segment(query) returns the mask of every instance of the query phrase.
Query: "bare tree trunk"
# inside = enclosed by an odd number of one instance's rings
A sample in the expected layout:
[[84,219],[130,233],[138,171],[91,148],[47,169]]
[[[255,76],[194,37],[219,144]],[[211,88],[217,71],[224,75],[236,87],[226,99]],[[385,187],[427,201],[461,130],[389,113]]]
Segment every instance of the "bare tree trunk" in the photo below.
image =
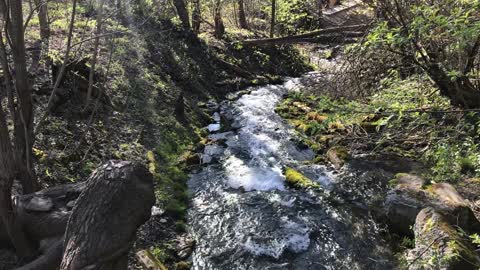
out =
[[50,36],[50,29],[48,19],[48,10],[47,1],[45,0],[34,0],[35,4],[38,8],[38,16],[40,27],[40,36],[43,42],[47,41],[47,43]]
[[0,187],[0,214],[1,222],[5,228],[8,236],[15,248],[18,255],[23,258],[30,258],[34,253],[34,247],[23,230],[23,226],[19,225],[15,210],[14,212],[11,197],[11,193],[13,182],[15,175],[15,159],[6,121],[6,117],[2,107],[0,104]]
[[221,12],[222,10],[222,5],[221,0],[216,0],[214,10],[214,17],[215,33],[215,37],[220,38],[218,39],[222,38],[225,33],[225,27],[223,21]]
[[192,29],[196,35],[200,33],[201,19],[201,9],[200,0],[194,0],[194,8],[192,14]]
[[274,38],[275,33],[276,17],[276,0],[272,0],[271,11],[271,17],[270,34],[270,38]]
[[244,2],[244,0],[238,0],[239,12],[239,23],[241,28],[244,29],[249,29],[246,17]]
[[5,9],[3,9],[4,18],[8,18],[8,33],[11,39],[12,55],[15,71],[14,75],[16,92],[18,97],[20,109],[19,117],[22,128],[15,131],[21,131],[15,135],[15,152],[17,156],[17,162],[19,177],[25,192],[30,193],[36,191],[38,187],[32,162],[32,147],[34,142],[33,123],[34,117],[33,112],[32,95],[32,91],[28,76],[26,60],[23,20],[23,9],[21,1],[9,1],[9,8],[11,16],[9,17]]
[[184,28],[185,29],[190,29],[190,24],[188,11],[184,0],[173,0],[173,2],[177,11],[179,17],[182,23],[182,25]]
[[102,31],[103,17],[103,11],[104,1],[100,0],[99,6],[97,9],[96,24],[96,28],[95,35],[96,37],[94,41],[94,48],[93,55],[91,61],[91,65],[89,75],[89,80],[86,100],[85,105],[85,109],[86,109],[90,102],[90,101],[92,94],[95,73],[99,47],[100,43],[100,36]]
[[71,49],[71,44],[72,40],[75,21],[77,2],[77,0],[73,0],[73,4],[71,17],[69,26],[69,30],[67,40],[67,45],[62,65],[58,74],[47,104],[47,110],[43,114],[40,119],[35,129],[35,134],[39,132],[39,131],[43,126],[51,108],[52,108],[54,98],[66,71],[67,63],[69,60],[69,56]]

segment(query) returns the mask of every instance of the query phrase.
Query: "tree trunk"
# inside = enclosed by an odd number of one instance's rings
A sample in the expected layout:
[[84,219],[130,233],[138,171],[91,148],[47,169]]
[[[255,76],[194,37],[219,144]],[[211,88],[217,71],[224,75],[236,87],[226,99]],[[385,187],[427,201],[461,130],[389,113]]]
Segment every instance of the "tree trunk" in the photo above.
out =
[[186,29],[190,29],[190,24],[188,11],[184,0],[173,0],[173,2],[177,11],[179,17],[182,23],[183,28]]
[[97,61],[98,53],[100,42],[100,36],[102,31],[103,17],[103,11],[104,1],[100,0],[99,5],[97,9],[96,24],[96,28],[95,35],[96,37],[94,41],[94,48],[93,55],[91,60],[89,76],[89,80],[85,105],[85,109],[86,109],[90,102],[90,101],[92,94],[93,87]]
[[452,105],[467,108],[480,108],[480,91],[473,86],[468,77],[464,76],[459,77],[453,80],[436,64],[429,64],[426,71],[430,77],[435,83],[439,89],[441,94],[446,97],[450,99]]
[[6,117],[3,109],[0,103],[0,183],[0,219],[5,229],[5,233],[15,248],[17,255],[23,258],[30,258],[34,252],[34,248],[24,231],[22,226],[18,224],[18,221],[16,213],[13,209],[11,197],[11,193],[15,171],[15,159],[6,121]]
[[77,4],[77,0],[73,0],[72,11],[69,26],[69,30],[67,40],[66,50],[64,56],[62,65],[58,74],[55,80],[55,84],[54,85],[47,104],[47,108],[39,120],[37,125],[35,129],[35,133],[38,133],[43,126],[48,115],[53,106],[54,98],[59,88],[61,82],[65,73],[68,62],[71,49],[71,44],[73,36],[73,33],[75,22]]
[[107,270],[127,269],[127,261],[128,253],[134,241],[137,228],[150,218],[151,208],[156,200],[153,190],[153,177],[144,166],[136,165],[126,162],[115,162],[111,161],[99,169],[89,178],[87,186],[78,199],[69,220],[65,237],[64,252],[60,270],[98,269]]
[[271,11],[271,16],[270,33],[270,38],[274,38],[275,31],[276,19],[276,0],[272,0]]
[[44,0],[34,0],[35,5],[38,7],[38,16],[40,27],[40,36],[43,42],[47,42],[48,44],[48,40],[50,36],[50,29],[48,19],[48,9],[47,2]]
[[223,21],[221,12],[222,8],[221,4],[221,0],[217,0],[215,4],[214,10],[214,14],[215,32],[215,37],[219,38],[219,39],[223,37],[225,33],[225,27]]
[[[127,258],[127,254],[135,238],[136,229],[150,217],[151,208],[155,201],[153,189],[153,178],[146,168],[142,165],[121,161],[111,161],[96,170],[87,181],[75,184],[59,186],[44,190],[28,195],[19,196],[13,212],[18,213],[18,227],[23,227],[30,237],[38,243],[40,257],[16,270],[57,270],[62,263],[62,269],[74,270],[79,269],[125,269],[126,263],[122,258]],[[4,248],[8,241],[1,238],[5,233],[5,227],[0,224],[0,248]]]
[[198,35],[200,33],[201,21],[201,9],[200,0],[194,0],[194,8],[192,14],[192,29],[194,32],[194,33]]
[[[352,37],[358,37],[363,35],[363,31],[366,29],[367,25],[361,24],[359,25],[351,25],[329,28],[319,30],[311,32],[298,35],[284,37],[274,38],[260,39],[256,39],[244,40],[242,43],[246,45],[260,46],[267,45],[286,44],[291,43],[311,41],[316,41],[311,39],[323,36],[328,37],[328,35],[337,34],[344,36],[345,38]],[[330,41],[334,41],[332,37]]]
[[239,20],[240,28],[245,29],[249,29],[248,24],[246,18],[245,8],[244,4],[244,0],[238,0],[239,18]]
[[21,1],[10,1],[9,6],[11,15],[8,29],[12,44],[12,55],[15,71],[14,75],[16,92],[17,93],[20,107],[19,121],[22,126],[20,134],[15,134],[15,152],[18,156],[17,161],[19,176],[23,186],[24,192],[29,193],[36,191],[39,187],[35,176],[34,167],[32,163],[32,148],[34,141],[33,124],[34,120],[32,98],[32,91],[28,76],[26,60],[23,21],[23,9]]

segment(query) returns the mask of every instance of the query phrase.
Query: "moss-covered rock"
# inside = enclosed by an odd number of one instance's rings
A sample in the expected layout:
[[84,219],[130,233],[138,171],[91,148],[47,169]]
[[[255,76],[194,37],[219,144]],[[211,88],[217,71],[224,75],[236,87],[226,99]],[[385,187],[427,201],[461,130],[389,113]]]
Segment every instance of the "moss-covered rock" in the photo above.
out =
[[423,178],[416,175],[409,174],[405,173],[399,173],[395,175],[395,178],[390,181],[390,185],[393,187],[401,189],[406,189],[414,191],[418,191],[421,190],[424,185],[426,181]]
[[457,191],[451,184],[445,183],[436,183],[427,187],[426,189],[429,194],[435,197],[442,202],[448,205],[455,207],[464,207],[468,206],[467,202],[465,200]]
[[339,146],[335,146],[333,147],[332,147],[327,151],[326,156],[328,160],[335,168],[336,169],[340,169],[347,162],[350,157],[348,151],[345,147]]
[[284,172],[286,179],[287,183],[291,186],[295,188],[316,188],[320,187],[320,185],[305,176],[300,172],[292,168],[286,168]]
[[454,223],[467,232],[474,232],[480,229],[480,223],[476,218],[473,212],[468,206],[453,186],[444,183],[425,186],[425,180],[419,176],[408,174],[397,174],[396,178],[389,182],[395,187],[388,192],[384,204],[384,209],[387,223],[389,224],[392,231],[398,234],[405,235],[410,235],[413,233],[411,229],[419,212],[426,207],[431,207],[443,215],[453,224]]
[[415,236],[415,249],[411,250],[408,257],[411,264],[409,269],[446,269],[455,270],[460,269],[464,270],[471,269],[477,269],[480,264],[480,258],[472,246],[448,221],[444,216],[436,211],[432,208],[425,208],[417,215],[414,228]]

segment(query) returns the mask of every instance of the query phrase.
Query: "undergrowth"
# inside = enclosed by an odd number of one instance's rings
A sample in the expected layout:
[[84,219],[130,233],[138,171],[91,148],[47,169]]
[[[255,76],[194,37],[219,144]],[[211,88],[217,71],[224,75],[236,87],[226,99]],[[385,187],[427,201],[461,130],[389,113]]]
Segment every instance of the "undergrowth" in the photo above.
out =
[[345,145],[355,153],[393,153],[422,161],[431,168],[429,178],[434,181],[442,181],[455,182],[462,178],[480,176],[480,131],[477,127],[480,123],[480,113],[473,111],[463,111],[451,106],[446,98],[442,97],[428,79],[422,76],[411,77],[405,80],[399,79],[397,74],[393,73],[381,82],[381,89],[374,95],[364,100],[334,99],[328,96],[310,96],[300,92],[292,92],[277,108],[277,112],[291,122],[305,139],[308,145],[320,155],[324,155],[328,148],[334,145]]

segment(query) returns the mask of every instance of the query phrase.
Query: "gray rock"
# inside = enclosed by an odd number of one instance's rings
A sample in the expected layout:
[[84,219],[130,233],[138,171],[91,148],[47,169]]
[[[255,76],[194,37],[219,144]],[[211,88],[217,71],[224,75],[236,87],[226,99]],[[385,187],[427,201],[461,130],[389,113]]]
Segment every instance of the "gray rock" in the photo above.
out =
[[473,211],[469,208],[467,203],[458,193],[454,187],[447,183],[433,184],[424,188],[425,181],[420,177],[407,174],[399,174],[392,182],[397,185],[388,192],[384,204],[383,210],[392,231],[404,235],[413,235],[412,229],[418,214],[423,208],[430,207],[442,214],[448,220],[453,224],[455,224],[467,232],[475,232],[480,230],[480,223],[475,217]]

